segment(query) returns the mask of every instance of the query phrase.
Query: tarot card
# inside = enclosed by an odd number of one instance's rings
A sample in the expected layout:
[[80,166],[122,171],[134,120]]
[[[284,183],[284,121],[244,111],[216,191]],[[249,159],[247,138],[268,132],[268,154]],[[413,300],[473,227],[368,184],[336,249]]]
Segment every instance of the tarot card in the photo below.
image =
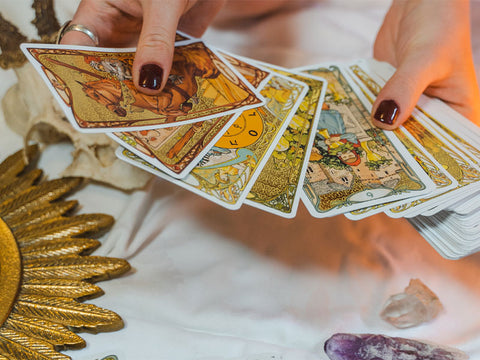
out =
[[351,220],[359,220],[364,218],[384,211],[389,216],[394,218],[403,217],[407,217],[412,213],[413,208],[415,212],[421,212],[426,208],[431,207],[431,203],[428,203],[428,200],[432,200],[446,192],[457,187],[457,182],[454,177],[444,170],[442,166],[435,159],[430,157],[431,155],[425,152],[422,146],[407,132],[405,132],[401,129],[394,130],[399,139],[417,161],[424,171],[432,180],[437,188],[425,196],[418,196],[393,202],[376,205],[368,208],[358,209],[344,215]]
[[[469,145],[464,143],[464,139],[469,140],[475,144],[480,146],[480,127],[457,112],[441,100],[423,95],[422,94],[417,104],[416,109],[426,116],[434,123],[465,146]],[[358,61],[366,69],[370,69],[370,75],[374,72],[384,81],[390,78],[395,72],[395,68],[389,64],[371,59],[365,60]],[[479,152],[478,147],[468,148],[472,153]],[[457,132],[462,136],[457,139],[455,135]],[[455,128],[455,132],[451,131]]]
[[[120,144],[165,173],[175,178],[183,178],[191,171],[207,152],[223,135],[241,113],[236,114],[219,117],[196,123],[159,129],[150,129],[128,132],[117,132],[108,135]],[[226,60],[240,72],[255,89],[260,89],[268,82],[271,72],[240,60],[228,54]]]
[[[451,139],[449,140],[440,134],[433,123],[426,121],[425,116],[422,111],[415,109],[411,116],[398,131],[403,131],[423,147],[431,157],[437,161],[445,171],[449,173],[457,182],[457,186],[453,188],[444,188],[443,196],[433,193],[433,197],[423,199],[414,206],[393,208],[388,211],[388,215],[396,217],[400,216],[409,217],[421,214],[427,215],[431,211],[430,215],[454,202],[457,197],[465,193],[466,189],[472,192],[472,187],[464,188],[465,186],[477,183],[478,179],[478,168],[474,162],[471,154],[467,156],[468,152],[459,148],[457,144]],[[368,74],[362,71],[359,67],[354,65],[350,67],[352,71],[372,93],[378,93],[386,80],[372,74],[376,68],[377,62],[370,62],[360,61],[359,64],[363,69],[367,69]],[[438,121],[431,117],[431,120]]]
[[[351,219],[359,219],[384,211],[391,217],[398,217],[405,216],[407,211],[415,207],[417,212],[426,201],[456,187],[457,183],[454,177],[447,172],[439,162],[435,160],[421,144],[407,131],[401,127],[393,131],[402,143],[436,185],[436,189],[426,196],[415,197],[399,201],[392,203],[388,203],[367,208],[356,210],[349,214],[344,214]],[[375,100],[376,96],[380,90],[379,80],[373,75],[368,74],[357,64],[353,64],[347,67],[352,79],[360,88],[362,92],[368,99],[372,105]],[[416,121],[414,117],[408,121]]]
[[[422,98],[417,107],[420,112],[425,122],[431,125],[435,131],[439,133],[446,141],[452,143],[457,148],[466,160],[475,165],[477,169],[480,169],[480,128],[472,122],[464,117],[442,102],[437,99],[424,98]],[[478,201],[480,197],[480,190],[472,189],[479,186],[470,186],[465,198],[458,198],[452,205],[449,201],[448,208],[454,211],[465,215],[478,208]]]
[[420,98],[417,108],[420,112],[427,122],[431,123],[442,132],[446,134],[463,147],[474,156],[473,160],[478,164],[480,164],[480,128],[472,122],[461,115],[439,100],[425,97]]
[[[470,167],[470,171],[468,181],[461,187],[451,192],[446,193],[441,199],[441,202],[423,214],[430,215],[448,207],[452,207],[463,198],[465,199],[461,205],[466,212],[469,212],[469,207],[472,203],[469,199],[474,199],[472,195],[480,191],[480,167],[478,163],[479,159],[467,149],[466,145],[476,151],[469,143],[462,139],[462,141],[458,141],[440,128],[436,127],[428,118],[420,116],[421,122],[424,126],[428,126],[438,139],[445,143]],[[454,137],[459,138],[455,133]],[[476,205],[476,200],[472,204]]]
[[326,81],[321,78],[288,70],[270,65],[269,69],[281,74],[303,82],[309,86],[308,93],[283,134],[278,144],[263,168],[250,191],[245,203],[263,210],[288,218],[295,217],[301,194],[301,187],[303,183],[314,138],[326,88]]
[[459,259],[464,256],[469,254],[457,254],[453,251],[446,245],[442,239],[445,237],[445,234],[440,231],[436,226],[431,224],[429,217],[421,216],[409,219],[409,221],[424,239],[444,258],[454,260]]
[[191,36],[188,34],[179,30],[176,31],[175,42],[177,43],[196,39],[195,37]]
[[260,106],[264,100],[244,78],[217,54],[200,41],[193,40],[176,46],[172,68],[165,89],[157,96],[146,95],[138,91],[133,84],[131,69],[135,52],[131,50],[109,49],[52,45],[23,44],[22,49],[32,63],[45,80],[50,89],[61,105],[72,125],[79,131],[88,132],[136,131],[145,128],[160,128],[191,123],[231,114]]
[[[422,122],[433,131],[464,152],[467,157],[475,164],[480,165],[480,149],[478,148],[480,144],[480,128],[472,122],[465,118],[440,100],[432,98],[422,95],[414,111],[418,120]],[[394,68],[387,65],[380,66],[381,63],[373,61],[369,62],[363,61],[363,63],[377,71],[382,79],[381,83],[383,83],[394,73]]]
[[360,90],[352,83],[350,85],[338,66],[302,68],[303,70],[326,79],[328,85],[304,184],[302,198],[311,214],[316,217],[327,217],[383,203],[429,193],[434,187],[433,183],[394,135],[374,127],[370,121],[370,113],[367,108],[368,101],[359,97]]
[[267,101],[267,105],[245,111],[241,115],[191,172],[181,180],[175,179],[155,169],[149,164],[141,163],[144,169],[229,209],[238,209],[249,192],[255,180],[299,106],[307,91],[307,86],[299,81],[275,74],[261,91]]
[[423,216],[412,219],[409,220],[417,228],[421,229],[421,235],[425,237],[429,242],[442,250],[444,256],[450,258],[457,259],[480,250],[480,240],[478,233],[468,236],[463,232],[457,229],[457,225],[451,220],[450,213],[443,211],[428,217]]
[[140,130],[141,131],[107,133],[107,135],[124,147],[128,149],[160,170],[175,178],[183,178],[201,160],[206,153],[233,123],[241,113],[239,113],[179,126],[165,128]]
[[[475,208],[470,213],[466,214],[459,214],[455,212],[452,212],[452,217],[456,218],[458,223],[462,224],[462,226],[476,226],[480,225],[480,218],[478,215],[478,211],[480,211],[480,201]],[[476,193],[472,195],[475,196],[479,196],[480,194]]]
[[233,66],[255,89],[261,88],[268,82],[268,78],[272,70],[269,70],[253,60],[226,52],[223,50],[217,50],[231,66]]

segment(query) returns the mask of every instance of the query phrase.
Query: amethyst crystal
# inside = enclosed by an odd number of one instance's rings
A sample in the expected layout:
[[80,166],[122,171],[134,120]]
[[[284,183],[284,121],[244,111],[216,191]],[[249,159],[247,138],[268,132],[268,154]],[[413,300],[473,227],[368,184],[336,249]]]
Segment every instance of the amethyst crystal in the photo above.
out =
[[401,338],[389,337],[382,335],[363,334],[359,335],[351,334],[335,334],[325,342],[325,352],[331,360],[465,360],[469,357],[464,353],[458,350],[439,345]]

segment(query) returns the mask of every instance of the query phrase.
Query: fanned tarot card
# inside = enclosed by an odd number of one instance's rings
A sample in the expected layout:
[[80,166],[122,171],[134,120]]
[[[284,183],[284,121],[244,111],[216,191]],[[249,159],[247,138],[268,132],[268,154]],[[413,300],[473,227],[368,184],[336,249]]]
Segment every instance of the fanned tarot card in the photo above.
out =
[[176,47],[171,71],[165,89],[157,96],[143,94],[137,90],[133,83],[131,71],[135,52],[131,50],[109,49],[55,45],[22,44],[22,49],[46,82],[50,89],[61,105],[72,125],[79,131],[90,132],[136,131],[146,128],[159,128],[186,124],[231,114],[259,106],[263,103],[263,99],[247,81],[232,67],[201,41],[193,40],[189,43],[182,42]]
[[305,180],[302,198],[311,214],[316,217],[324,217],[344,213],[374,205],[429,193],[435,187],[433,183],[396,137],[373,126],[370,121],[370,113],[366,107],[367,100],[361,101],[354,84],[348,82],[338,66],[325,67],[303,69],[312,74],[324,78],[328,81],[328,85]]
[[326,81],[320,78],[265,64],[261,64],[278,73],[303,82],[308,85],[309,89],[302,103],[287,127],[275,149],[272,153],[250,191],[245,203],[258,208],[290,219],[296,215],[306,168],[311,150],[326,88]]
[[176,178],[183,178],[198,163],[209,149],[209,145],[213,145],[236,119],[239,114],[232,114],[195,123],[172,127],[156,129],[150,129],[128,132],[116,132],[108,135],[122,146],[133,152],[138,156],[169,175]]
[[[385,212],[392,217],[398,217],[403,216],[414,209],[419,210],[426,201],[458,186],[457,181],[452,175],[448,173],[441,163],[436,160],[421,143],[416,140],[405,128],[401,127],[394,130],[394,133],[409,152],[435,184],[436,189],[426,196],[420,196],[397,201],[389,203],[375,205],[371,207],[359,209],[345,214],[349,219],[357,220],[381,212]],[[348,67],[352,80],[358,85],[362,92],[372,105],[374,101],[381,88],[374,74],[368,73],[357,64],[353,64]],[[414,122],[417,120],[412,116],[407,122]]]
[[167,175],[128,151],[117,151],[119,157],[158,176],[168,180],[223,206],[230,209],[238,209],[247,195],[256,178],[282,135],[290,120],[294,115],[307,91],[307,86],[299,81],[279,75],[273,75],[260,92],[267,99],[267,105],[257,108],[244,111],[217,143],[208,152],[196,167],[182,180],[175,179]]
[[[418,143],[440,167],[456,185],[452,187],[444,183],[445,187],[440,187],[429,196],[417,199],[411,204],[406,203],[386,210],[387,215],[394,217],[411,217],[421,214],[432,214],[454,203],[464,194],[479,189],[480,173],[475,154],[479,151],[463,138],[444,126],[436,119],[417,106],[410,117],[397,132],[403,132],[410,138]],[[363,62],[359,62],[361,68],[353,67],[352,71],[372,94],[377,93],[385,80],[376,75],[376,71],[381,71],[381,67],[375,66],[376,62]],[[446,131],[443,137],[438,131]],[[366,69],[369,73],[362,72],[361,69]],[[437,126],[442,128],[434,130]]]
[[186,41],[195,39],[195,38],[181,31],[177,30],[175,36],[175,41],[176,43]]
[[260,66],[253,60],[219,50],[219,52],[229,64],[235,68],[255,89],[262,88],[264,84],[268,81],[268,77],[271,72],[265,67]]
[[[109,135],[121,145],[162,171],[175,178],[182,178],[193,169],[206,153],[220,138],[241,113],[219,117],[196,123],[158,129],[150,129],[128,132],[117,132]],[[269,78],[271,72],[239,60],[229,54],[226,60],[256,89],[261,88]]]

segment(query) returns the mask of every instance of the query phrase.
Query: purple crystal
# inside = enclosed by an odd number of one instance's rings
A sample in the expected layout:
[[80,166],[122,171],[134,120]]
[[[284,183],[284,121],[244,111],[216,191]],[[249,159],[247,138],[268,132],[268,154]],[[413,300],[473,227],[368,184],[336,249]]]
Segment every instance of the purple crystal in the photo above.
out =
[[469,359],[467,355],[459,350],[446,347],[439,345],[401,338],[389,337],[383,335],[363,334],[359,335],[351,334],[335,334],[325,342],[325,352],[331,360],[464,360]]

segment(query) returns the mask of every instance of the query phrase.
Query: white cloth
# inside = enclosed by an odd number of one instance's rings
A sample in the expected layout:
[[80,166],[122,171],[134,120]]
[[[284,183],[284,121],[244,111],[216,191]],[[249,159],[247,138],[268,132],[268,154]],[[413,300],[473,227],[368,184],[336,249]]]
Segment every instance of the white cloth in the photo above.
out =
[[[264,360],[268,359],[299,360],[328,359],[323,351],[323,342],[335,332],[374,333],[422,339],[457,347],[467,352],[472,359],[480,359],[480,253],[454,262],[440,257],[404,219],[394,220],[381,214],[355,223],[340,216],[328,219],[314,219],[301,207],[296,219],[286,220],[246,206],[233,213],[164,181],[155,180],[145,190],[125,193],[92,183],[74,195],[81,203],[83,212],[103,212],[111,214],[117,219],[116,226],[102,239],[103,245],[96,254],[128,258],[133,268],[132,272],[120,278],[98,284],[105,290],[105,295],[90,302],[117,312],[125,320],[125,328],[118,332],[82,335],[87,341],[86,349],[66,352],[75,359],[92,360],[114,353],[121,359]],[[370,56],[373,40],[388,5],[385,1],[357,0],[353,1],[323,1],[310,8],[267,18],[248,27],[228,30],[210,29],[204,39],[211,44],[239,54],[285,66],[297,66],[329,61],[344,61]],[[398,330],[380,319],[379,312],[389,295],[402,291],[411,278],[420,278],[439,296],[446,310],[432,322],[409,330]],[[33,36],[31,5],[11,0],[1,0],[1,12]],[[50,146],[42,156],[40,164],[52,178],[69,162],[68,144]],[[0,160],[22,146],[22,140],[8,130],[0,114]],[[71,16],[77,1],[56,1],[61,22]],[[16,81],[11,72],[0,71],[0,96]],[[476,22],[474,41],[476,56],[480,59],[480,22]],[[473,15],[480,17],[477,5]]]

